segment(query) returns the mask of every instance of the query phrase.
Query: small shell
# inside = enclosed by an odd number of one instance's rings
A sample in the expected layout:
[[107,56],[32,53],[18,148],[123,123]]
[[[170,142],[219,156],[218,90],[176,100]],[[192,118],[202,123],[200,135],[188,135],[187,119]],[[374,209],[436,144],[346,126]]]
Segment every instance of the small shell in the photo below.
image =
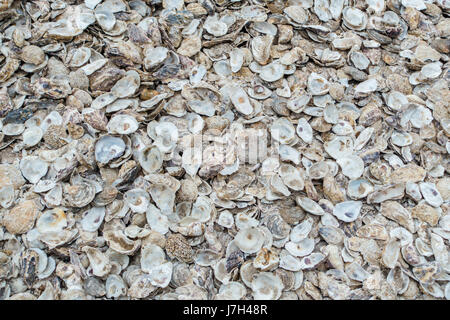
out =
[[337,160],[338,159],[345,157],[351,156],[353,152],[353,141],[350,137],[342,136],[336,136],[330,141],[325,142],[324,147],[325,151],[332,157]]
[[160,210],[155,206],[149,202],[148,207],[146,213],[146,218],[147,222],[152,230],[154,230],[162,234],[166,234],[169,230],[169,223],[168,218],[167,216],[162,214]]
[[308,91],[313,95],[323,95],[329,92],[329,85],[328,80],[327,80],[322,76],[314,72],[309,75],[307,83]]
[[85,252],[90,263],[90,266],[94,275],[101,277],[105,276],[109,273],[111,269],[111,265],[110,265],[108,256],[101,252],[98,248],[88,247],[87,246],[82,248],[83,252]]
[[133,212],[142,213],[146,212],[148,206],[150,202],[150,198],[149,194],[145,190],[138,188],[134,189],[132,189],[127,191],[124,195],[124,200],[127,205],[132,211]]
[[355,221],[358,217],[361,209],[362,207],[362,202],[360,201],[347,201],[336,204],[336,205],[333,211],[333,215],[335,216],[340,220],[346,222],[351,222]]
[[105,207],[92,207],[85,215],[82,219],[81,222],[81,226],[84,231],[91,232],[95,232],[100,226],[103,222],[105,215]]
[[267,272],[261,272],[256,275],[251,283],[251,287],[253,291],[253,296],[255,300],[276,300],[280,298],[284,286],[280,278],[277,276]]
[[377,90],[378,84],[377,80],[375,78],[371,78],[371,79],[364,81],[358,84],[355,88],[355,93],[356,93],[360,95],[367,95]]
[[325,259],[325,257],[323,254],[319,253],[313,253],[301,259],[300,264],[301,265],[301,269],[310,269],[315,267]]
[[290,227],[279,214],[273,213],[275,214],[271,214],[265,218],[265,224],[275,240],[286,239],[288,236],[291,228]]
[[156,267],[161,266],[166,260],[164,250],[158,246],[153,244],[148,244],[141,249],[141,253],[140,262],[141,268],[144,272],[151,273],[152,269]]
[[[288,145],[283,145],[283,144],[279,146],[279,155],[281,160],[284,161],[288,161],[293,163],[297,165],[300,164],[300,152],[294,148],[293,148]],[[287,169],[286,173],[290,171],[292,169],[286,168],[285,167],[285,171]],[[281,177],[284,173],[279,171]]]
[[251,50],[254,58],[258,63],[262,65],[266,65],[268,63],[270,56],[270,50],[273,39],[273,36],[267,35],[263,36],[259,36],[255,37],[251,40]]
[[[288,102],[286,106],[288,109],[295,113],[299,113],[303,111],[310,100],[311,99],[311,95],[307,94],[296,97],[292,98],[288,101]],[[300,134],[299,135],[301,138]]]
[[7,185],[3,187],[0,187],[0,206],[4,208],[6,208],[10,207],[13,203],[15,199],[15,195],[14,188],[12,185]]
[[320,216],[324,214],[325,213],[321,206],[314,201],[306,197],[298,196],[296,199],[297,204],[304,210],[314,215],[318,215]]
[[356,179],[358,180],[353,180],[348,183],[347,190],[347,195],[351,198],[356,200],[364,198],[374,190],[373,186],[368,180],[362,179]]
[[93,102],[92,100],[91,108],[94,109],[99,110],[114,102],[117,98],[114,94],[110,93],[104,93],[96,98]]
[[24,177],[31,183],[35,184],[43,177],[47,174],[48,169],[48,165],[46,162],[35,156],[28,156],[30,157],[25,157],[21,159],[20,164],[20,169]]
[[226,210],[221,212],[216,223],[223,227],[227,228],[231,228],[234,224],[234,220],[233,215],[228,211]]
[[127,292],[127,287],[123,279],[118,275],[114,274],[110,274],[106,280],[105,288],[106,290],[106,297],[111,299],[112,298],[118,298],[122,296],[125,296]]
[[139,125],[139,124],[135,118],[129,115],[117,115],[113,117],[110,120],[107,125],[107,129],[110,134],[124,134],[124,135],[133,133],[134,132],[138,129]]
[[278,80],[282,78],[284,75],[286,67],[280,63],[276,62],[274,62],[269,64],[262,67],[259,73],[259,77],[263,80],[269,82],[273,82]]
[[54,208],[56,209],[45,211],[38,219],[36,223],[36,227],[40,234],[54,233],[61,232],[67,225],[67,217],[63,210],[58,208]]
[[299,271],[301,270],[301,266],[300,261],[299,259],[289,254],[287,251],[283,250],[280,255],[280,260],[279,265],[282,269],[290,271]]
[[183,262],[189,263],[193,261],[193,251],[190,245],[184,237],[180,234],[172,234],[168,236],[166,242],[166,246],[165,248],[168,254],[169,255],[174,257],[180,261]]
[[209,14],[205,21],[203,26],[207,32],[215,36],[215,37],[219,37],[222,36],[226,34],[228,30],[228,25],[223,22],[219,20],[217,14],[212,16],[210,15]]
[[439,207],[442,205],[443,201],[442,197],[436,187],[434,183],[424,182],[419,183],[420,190],[424,198],[427,203],[434,207]]
[[244,59],[245,55],[242,49],[238,48],[233,48],[233,49],[230,53],[230,67],[232,72],[237,73],[241,68],[244,62]]
[[139,152],[138,159],[139,163],[144,171],[145,170],[146,173],[154,173],[159,171],[162,166],[163,160],[162,155],[158,147],[156,146],[151,146],[145,148]]
[[298,169],[291,165],[287,164],[282,164],[278,170],[278,172],[283,182],[286,186],[292,190],[297,191],[303,190],[304,186],[304,180]]
[[344,120],[338,120],[336,124],[332,127],[332,130],[335,134],[340,135],[351,135],[354,133],[353,128],[349,122]]
[[297,5],[293,5],[295,6],[290,6],[285,8],[283,11],[288,17],[298,24],[306,24],[308,20],[308,14],[306,10],[301,6]]
[[[173,211],[175,200],[175,191],[168,186],[164,184],[154,184],[149,188],[149,192],[151,197],[163,214],[170,215]],[[203,203],[198,205],[200,207],[199,211],[203,209],[207,210],[206,208],[202,207]]]
[[283,144],[288,144],[295,140],[295,129],[291,122],[288,119],[284,118],[279,118],[273,122],[270,128],[270,131],[273,139]]
[[412,136],[409,133],[405,132],[394,131],[391,136],[391,140],[394,145],[402,147],[412,144],[413,140]]
[[43,136],[43,131],[40,127],[34,126],[29,128],[28,128],[24,131],[22,135],[23,141],[26,147],[32,147],[36,145],[42,140]]
[[134,241],[127,238],[123,231],[113,230],[108,230],[103,232],[103,235],[110,248],[122,254],[130,255],[134,253],[138,249],[140,245],[140,240]]
[[167,48],[161,47],[157,47],[153,48],[149,48],[145,51],[145,55],[144,62],[145,68],[149,70],[161,65],[164,61],[165,60],[167,59],[169,51]]
[[377,189],[373,192],[369,194],[367,199],[368,203],[381,203],[387,200],[397,199],[401,198],[404,194],[405,186],[402,184],[389,184],[391,185],[386,185]]
[[113,13],[113,12],[103,9],[103,7],[98,6],[94,13],[95,13],[95,17],[98,23],[104,31],[112,31],[116,23],[116,19]]
[[253,262],[254,267],[262,271],[267,271],[277,266],[280,260],[278,254],[274,251],[266,248],[262,248],[257,254]]
[[220,286],[218,294],[216,295],[216,299],[219,300],[238,300],[242,299],[245,295],[246,294],[246,290],[245,286],[238,282],[232,281],[227,283]]
[[395,240],[390,240],[386,245],[383,251],[382,256],[382,261],[385,266],[391,269],[394,268],[397,262],[400,252],[400,242]]
[[312,253],[314,249],[315,245],[315,241],[309,238],[305,238],[301,240],[296,242],[287,242],[285,246],[286,250],[293,255],[297,257],[303,257],[308,255]]
[[231,100],[231,101],[236,109],[236,110],[245,115],[249,115],[253,113],[253,107],[251,104],[247,95],[243,89],[237,86],[233,86],[228,89],[228,90]]
[[21,123],[7,123],[9,124],[5,124],[2,129],[2,133],[7,136],[13,136],[20,135],[25,129],[25,125]]
[[131,96],[136,92],[140,85],[140,78],[139,74],[135,71],[131,70],[126,72],[125,77],[116,82],[116,84],[111,88],[111,92],[115,97],[120,98],[126,98]]
[[363,173],[364,169],[364,163],[362,159],[358,156],[356,155],[351,155],[342,158],[338,158],[336,161],[342,169],[342,173],[346,176],[351,179],[356,179],[360,177]]
[[71,57],[69,64],[69,66],[74,68],[76,67],[80,67],[87,63],[89,60],[91,56],[91,51],[90,49],[85,47],[81,47],[74,50]]
[[11,209],[7,210],[3,217],[2,224],[5,226],[6,230],[12,234],[21,234],[25,233],[31,229],[34,225],[36,219],[39,213],[38,208],[36,204],[33,200],[27,200],[18,204]]
[[188,128],[190,132],[194,134],[198,134],[203,130],[204,126],[204,122],[203,118],[199,115],[194,113],[187,113],[186,117],[188,120]]
[[194,203],[192,207],[191,214],[190,216],[195,219],[201,222],[206,222],[211,218],[212,210],[212,206],[211,202],[208,197],[203,196],[199,196]]
[[242,229],[236,234],[234,242],[239,248],[239,249],[245,253],[249,253],[249,254],[258,252],[261,249],[264,242],[264,237],[261,231],[254,227],[250,227],[252,228]]
[[297,135],[306,143],[309,144],[312,142],[313,138],[313,131],[309,123],[307,122],[305,118],[301,118],[298,120],[298,124],[296,130]]
[[95,148],[95,159],[101,164],[106,164],[118,158],[124,154],[126,146],[122,138],[106,135],[100,138],[96,143]]
[[294,227],[291,232],[290,237],[291,241],[295,243],[299,242],[304,239],[307,238],[312,229],[313,221],[310,217],[309,219],[306,219],[302,222]]
[[368,20],[366,13],[365,13],[360,10],[356,8],[350,7],[345,7],[342,12],[343,17],[343,21],[346,26],[351,29],[358,31],[364,30],[366,27]]

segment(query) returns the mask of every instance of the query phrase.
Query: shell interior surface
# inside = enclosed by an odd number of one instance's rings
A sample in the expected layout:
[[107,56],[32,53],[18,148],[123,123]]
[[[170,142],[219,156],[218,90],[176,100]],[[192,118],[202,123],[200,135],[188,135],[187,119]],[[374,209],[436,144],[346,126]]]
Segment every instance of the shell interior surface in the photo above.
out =
[[202,300],[450,300],[450,94],[450,6],[448,0],[377,0],[355,1],[333,0],[146,0],[22,1],[2,0],[0,10],[0,300]]

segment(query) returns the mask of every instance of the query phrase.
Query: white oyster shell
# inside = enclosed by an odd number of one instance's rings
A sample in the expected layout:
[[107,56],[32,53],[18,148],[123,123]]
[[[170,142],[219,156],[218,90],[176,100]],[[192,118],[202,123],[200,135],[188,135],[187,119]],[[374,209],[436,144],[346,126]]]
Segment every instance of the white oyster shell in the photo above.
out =
[[360,201],[347,201],[336,204],[333,211],[333,215],[337,217],[340,220],[346,222],[351,222],[355,221],[358,217],[360,213],[360,211],[362,207],[362,202]]

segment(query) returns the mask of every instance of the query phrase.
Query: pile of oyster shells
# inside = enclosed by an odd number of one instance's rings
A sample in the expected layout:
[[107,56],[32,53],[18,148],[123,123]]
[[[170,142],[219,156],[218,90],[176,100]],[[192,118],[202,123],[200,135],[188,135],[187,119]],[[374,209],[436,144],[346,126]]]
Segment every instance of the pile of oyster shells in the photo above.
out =
[[450,130],[449,101],[450,1],[442,0],[46,0],[24,1],[0,0],[0,300],[71,299],[450,299],[450,181],[449,174]]

